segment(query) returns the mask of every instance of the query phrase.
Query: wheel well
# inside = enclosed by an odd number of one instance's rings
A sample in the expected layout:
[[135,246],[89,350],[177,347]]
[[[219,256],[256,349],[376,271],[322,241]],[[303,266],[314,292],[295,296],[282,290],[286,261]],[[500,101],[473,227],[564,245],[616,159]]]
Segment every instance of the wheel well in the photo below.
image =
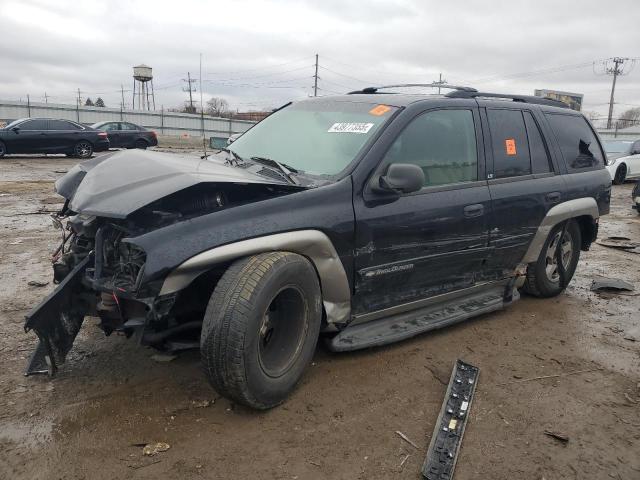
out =
[[591,244],[597,238],[598,228],[598,224],[596,220],[592,217],[588,215],[578,217],[574,218],[579,227],[581,235],[581,249],[585,251],[589,250]]

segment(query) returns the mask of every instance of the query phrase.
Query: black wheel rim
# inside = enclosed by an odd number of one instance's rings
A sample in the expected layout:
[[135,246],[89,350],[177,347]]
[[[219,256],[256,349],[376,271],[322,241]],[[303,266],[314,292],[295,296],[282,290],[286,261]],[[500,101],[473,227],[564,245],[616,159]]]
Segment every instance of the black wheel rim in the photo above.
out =
[[76,155],[83,158],[89,156],[91,153],[91,146],[86,142],[81,142],[76,145],[75,151]]
[[260,365],[265,374],[274,378],[281,377],[294,365],[302,350],[308,327],[308,308],[303,294],[296,286],[288,286],[283,288],[275,295],[264,313],[259,331],[258,346],[258,357]]
[[623,183],[626,176],[626,169],[621,166],[616,171],[616,182],[619,183]]

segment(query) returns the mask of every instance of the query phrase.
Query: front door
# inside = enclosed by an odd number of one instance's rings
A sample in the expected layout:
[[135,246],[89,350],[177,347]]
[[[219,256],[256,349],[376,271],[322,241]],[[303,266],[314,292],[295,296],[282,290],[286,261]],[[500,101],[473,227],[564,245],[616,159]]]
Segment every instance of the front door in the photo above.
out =
[[47,131],[48,125],[48,120],[44,119],[31,119],[17,125],[18,131],[13,131],[8,140],[8,146],[10,153],[38,153],[42,152],[46,144]]
[[354,198],[356,227],[354,315],[368,313],[472,286],[480,281],[487,253],[488,227],[487,219],[490,212],[490,197],[486,181],[480,180],[484,158],[479,114],[476,108],[449,108],[427,111],[418,115],[401,131],[386,153],[376,173],[383,172],[390,163],[411,163],[422,167],[426,181],[420,191],[387,199],[364,188],[363,198]]
[[111,122],[113,123],[108,123],[102,126],[100,130],[106,131],[108,136],[110,148],[119,148],[123,146],[122,138],[120,130],[120,122]]

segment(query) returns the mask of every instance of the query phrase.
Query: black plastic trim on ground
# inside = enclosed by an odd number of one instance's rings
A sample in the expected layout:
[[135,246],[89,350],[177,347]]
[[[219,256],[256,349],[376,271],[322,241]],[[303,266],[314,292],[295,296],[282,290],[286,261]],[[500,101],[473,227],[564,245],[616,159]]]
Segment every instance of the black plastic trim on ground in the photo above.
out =
[[453,475],[477,383],[480,369],[458,359],[454,367],[447,389],[442,407],[436,423],[422,471],[423,477],[428,480],[451,480]]

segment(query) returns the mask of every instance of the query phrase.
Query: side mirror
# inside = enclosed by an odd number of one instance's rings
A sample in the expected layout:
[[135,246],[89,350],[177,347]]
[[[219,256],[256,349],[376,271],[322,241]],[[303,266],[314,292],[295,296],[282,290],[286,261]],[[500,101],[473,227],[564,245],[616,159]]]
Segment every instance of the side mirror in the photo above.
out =
[[11,129],[15,134],[19,133],[20,129],[18,126],[14,126],[16,127],[12,127]]
[[379,177],[377,186],[374,183],[374,191],[383,192],[411,193],[419,190],[423,187],[425,179],[424,172],[419,166],[412,164],[408,164],[394,163],[389,166],[385,174]]

